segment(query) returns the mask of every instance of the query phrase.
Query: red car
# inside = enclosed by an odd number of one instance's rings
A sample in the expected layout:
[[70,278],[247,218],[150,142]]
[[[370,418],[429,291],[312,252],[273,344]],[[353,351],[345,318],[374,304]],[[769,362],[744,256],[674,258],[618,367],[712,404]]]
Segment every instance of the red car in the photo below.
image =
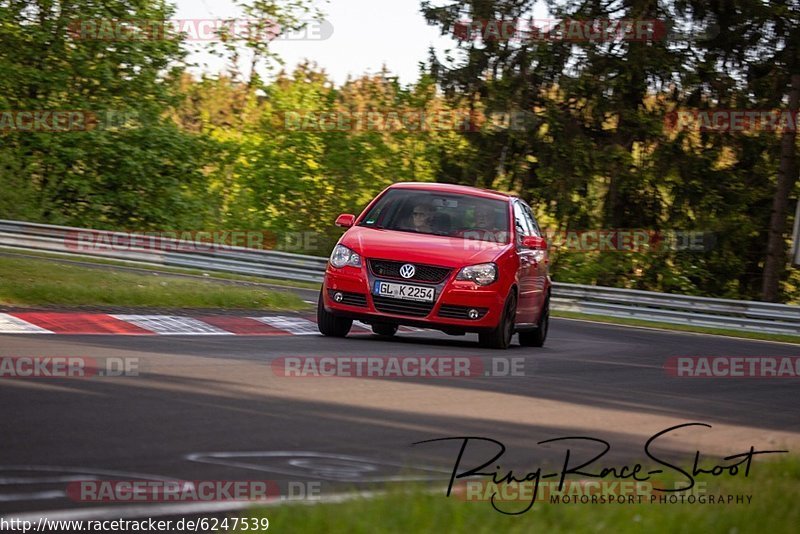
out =
[[355,319],[370,324],[377,335],[393,336],[400,325],[437,329],[454,336],[476,331],[483,346],[507,349],[515,332],[519,332],[519,344],[541,347],[547,337],[551,286],[547,245],[529,206],[521,199],[492,191],[457,185],[426,183],[398,183],[387,188],[370,203],[357,219],[353,214],[341,214],[336,221],[337,226],[348,228],[330,255],[318,304],[319,331],[326,336],[346,337]]

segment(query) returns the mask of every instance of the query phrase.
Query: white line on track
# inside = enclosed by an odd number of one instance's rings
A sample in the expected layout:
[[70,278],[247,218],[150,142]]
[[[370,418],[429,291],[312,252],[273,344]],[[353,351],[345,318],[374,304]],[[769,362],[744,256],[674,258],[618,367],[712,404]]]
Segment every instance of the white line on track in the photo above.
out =
[[[74,473],[74,475],[47,475],[42,477],[6,476],[0,478],[0,486],[7,485],[34,484],[47,484],[89,480],[101,480],[97,477],[121,478],[126,479],[133,478],[145,480],[166,481],[172,481],[173,479],[146,474],[94,468],[87,468],[52,466],[30,465],[0,465],[0,471],[40,473]],[[62,498],[66,496],[66,492],[59,490],[48,490],[35,492],[10,494],[11,493],[0,493],[0,502],[26,501]]]
[[63,491],[59,490],[53,490],[47,491],[17,494],[0,494],[0,502],[15,502],[22,501],[43,500],[64,498],[67,494]]
[[135,506],[131,505],[85,509],[51,510],[25,513],[12,516],[5,516],[1,519],[7,522],[15,520],[19,522],[29,521],[36,524],[41,517],[51,521],[84,520],[103,520],[145,518],[186,515],[203,515],[244,510],[257,506],[275,506],[291,504],[309,505],[339,503],[360,499],[368,499],[383,496],[387,492],[379,491],[354,492],[340,493],[313,499],[300,499],[284,498],[260,502],[244,501],[185,503],[150,505]]
[[111,315],[115,318],[135,325],[160,335],[235,335],[232,333],[221,329],[194,318],[181,316],[155,315]]
[[319,335],[320,333],[316,323],[302,318],[286,316],[264,316],[260,317],[249,317],[273,327],[290,333],[296,335]]
[[8,314],[4,313],[0,313],[0,333],[5,334],[25,333],[48,334],[52,334],[53,332]]
[[749,342],[778,344],[798,347],[798,343],[740,337],[701,332],[696,332],[653,327],[606,322],[598,320],[581,319],[555,316],[552,316],[553,319],[580,322],[614,327],[627,329],[629,328],[674,334],[683,335],[709,336],[731,340],[735,340]]

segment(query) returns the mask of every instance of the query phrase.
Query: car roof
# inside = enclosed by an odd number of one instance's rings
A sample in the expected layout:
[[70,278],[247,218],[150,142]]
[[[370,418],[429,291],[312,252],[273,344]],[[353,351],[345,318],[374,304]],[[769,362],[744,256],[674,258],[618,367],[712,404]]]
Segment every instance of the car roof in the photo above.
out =
[[462,185],[443,183],[421,182],[399,182],[390,186],[389,189],[413,189],[449,193],[462,194],[508,201],[509,199],[516,198],[509,195],[491,190]]

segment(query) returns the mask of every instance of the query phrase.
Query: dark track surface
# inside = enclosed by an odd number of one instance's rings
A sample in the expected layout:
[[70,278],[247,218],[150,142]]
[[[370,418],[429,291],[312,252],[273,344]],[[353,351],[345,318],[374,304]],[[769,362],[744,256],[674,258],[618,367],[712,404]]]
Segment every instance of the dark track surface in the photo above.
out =
[[[93,506],[60,497],[67,475],[86,480],[97,469],[119,472],[94,474],[102,478],[121,479],[149,476],[195,480],[235,480],[321,481],[323,493],[369,486],[368,481],[383,481],[402,473],[446,482],[459,448],[454,442],[412,446],[412,442],[446,436],[481,435],[502,441],[509,447],[502,467],[531,470],[544,461],[563,460],[564,447],[535,445],[537,441],[560,436],[579,435],[602,437],[614,445],[606,459],[632,463],[643,458],[643,443],[653,432],[685,421],[712,423],[714,428],[683,431],[665,454],[675,455],[689,464],[698,443],[734,454],[755,446],[796,444],[800,431],[796,379],[691,379],[669,377],[662,367],[669,356],[798,356],[797,346],[720,337],[664,332],[554,318],[547,346],[541,350],[514,346],[505,352],[480,349],[472,336],[458,338],[427,332],[403,334],[391,342],[367,335],[335,340],[318,336],[254,337],[174,337],[18,335],[0,335],[0,356],[37,356],[140,357],[140,377],[73,379],[6,379],[0,382],[3,433],[0,445],[0,514]],[[274,375],[269,362],[281,356],[412,356],[478,356],[488,369],[492,358],[525,358],[525,376],[419,379],[285,378]],[[232,466],[230,458],[207,463],[190,460],[192,453],[286,451],[302,458],[286,471],[286,458],[267,456],[247,459],[249,466]],[[305,458],[303,451],[360,458]],[[53,472],[19,470],[27,466],[49,466]],[[439,467],[439,473],[420,468],[425,465]]]

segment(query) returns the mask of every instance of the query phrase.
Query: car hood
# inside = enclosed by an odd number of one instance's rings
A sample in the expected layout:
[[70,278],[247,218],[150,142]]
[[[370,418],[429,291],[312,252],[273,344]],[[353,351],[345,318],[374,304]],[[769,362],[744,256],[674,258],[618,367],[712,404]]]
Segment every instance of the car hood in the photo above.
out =
[[510,244],[492,242],[381,229],[358,227],[352,227],[342,238],[341,243],[366,258],[389,259],[450,267],[457,267],[494,261]]

